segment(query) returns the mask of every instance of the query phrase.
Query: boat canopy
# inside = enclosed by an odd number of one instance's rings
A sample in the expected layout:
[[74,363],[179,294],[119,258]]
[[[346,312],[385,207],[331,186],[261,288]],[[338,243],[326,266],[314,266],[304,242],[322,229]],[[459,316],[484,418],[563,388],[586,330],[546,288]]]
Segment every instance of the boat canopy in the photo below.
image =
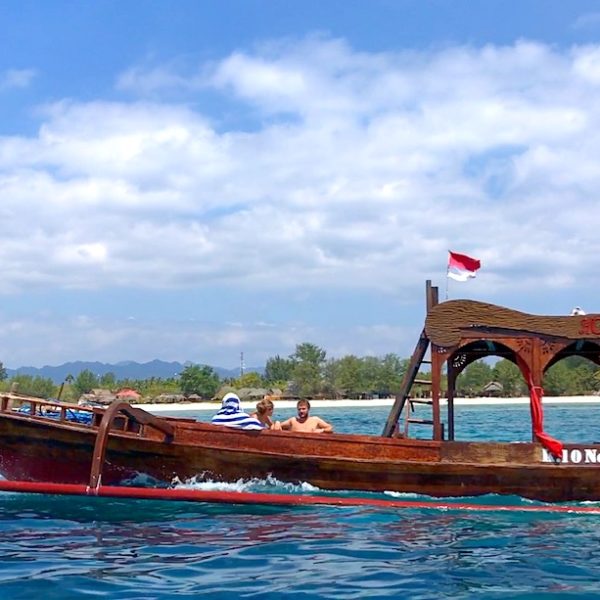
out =
[[[529,389],[532,423],[532,439],[541,443],[555,457],[562,451],[562,444],[545,433],[543,427],[543,411],[541,401],[543,393],[543,375],[552,365],[566,357],[576,355],[584,357],[600,366],[600,314],[575,314],[567,316],[543,316],[533,315],[491,304],[470,300],[438,301],[438,288],[426,281],[426,315],[425,324],[412,356],[404,379],[383,431],[384,436],[397,435],[399,418],[410,396],[413,385],[425,383],[416,377],[423,363],[431,363],[431,395],[432,419],[423,422],[433,425],[433,440],[454,439],[454,400],[458,375],[474,361],[490,356],[497,356],[509,360],[518,366]],[[445,366],[447,375],[447,433],[441,420],[440,407],[442,372]],[[429,350],[430,359],[425,359]]]

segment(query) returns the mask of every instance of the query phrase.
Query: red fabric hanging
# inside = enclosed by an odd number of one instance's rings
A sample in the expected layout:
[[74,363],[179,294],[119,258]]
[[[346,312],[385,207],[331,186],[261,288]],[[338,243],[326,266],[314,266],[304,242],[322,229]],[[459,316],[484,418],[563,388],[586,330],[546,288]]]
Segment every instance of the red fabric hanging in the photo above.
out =
[[550,453],[556,459],[560,460],[562,457],[563,444],[546,433],[543,429],[543,408],[542,404],[543,388],[539,386],[535,386],[531,372],[524,360],[517,356],[517,363],[528,385],[530,397],[530,407],[533,431],[536,438]]

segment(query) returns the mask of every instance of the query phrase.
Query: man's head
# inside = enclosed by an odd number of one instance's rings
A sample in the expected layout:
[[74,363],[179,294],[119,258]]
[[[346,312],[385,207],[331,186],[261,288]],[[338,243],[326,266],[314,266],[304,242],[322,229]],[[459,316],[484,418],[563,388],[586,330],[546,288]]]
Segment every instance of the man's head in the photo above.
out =
[[297,408],[298,418],[302,420],[307,418],[309,414],[310,408],[310,404],[308,400],[299,400],[297,403]]

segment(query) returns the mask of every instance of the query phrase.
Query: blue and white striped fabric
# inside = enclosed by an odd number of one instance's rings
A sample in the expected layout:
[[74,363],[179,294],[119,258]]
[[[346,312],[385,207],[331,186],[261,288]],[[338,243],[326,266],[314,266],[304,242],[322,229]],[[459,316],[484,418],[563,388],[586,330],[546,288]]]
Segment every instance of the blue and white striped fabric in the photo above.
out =
[[223,397],[221,409],[215,414],[211,420],[212,424],[247,430],[259,430],[265,428],[263,424],[240,409],[240,399],[235,393],[228,393]]

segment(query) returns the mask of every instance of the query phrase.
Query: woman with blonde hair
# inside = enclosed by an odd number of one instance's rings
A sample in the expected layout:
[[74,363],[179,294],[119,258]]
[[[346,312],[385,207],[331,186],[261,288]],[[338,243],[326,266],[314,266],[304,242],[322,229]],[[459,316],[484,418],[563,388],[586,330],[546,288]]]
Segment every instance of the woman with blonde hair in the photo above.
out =
[[265,398],[256,404],[256,411],[251,416],[255,418],[263,424],[265,428],[276,430],[281,430],[281,425],[279,421],[273,421],[272,417],[274,409],[274,403],[270,400]]

